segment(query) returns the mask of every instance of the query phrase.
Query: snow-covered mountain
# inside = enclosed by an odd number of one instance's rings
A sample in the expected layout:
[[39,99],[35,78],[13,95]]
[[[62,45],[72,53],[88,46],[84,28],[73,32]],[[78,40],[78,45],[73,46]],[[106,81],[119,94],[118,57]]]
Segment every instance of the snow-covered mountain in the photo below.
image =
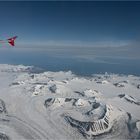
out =
[[16,140],[23,139],[36,139],[60,140],[65,139],[69,140],[86,139],[136,139],[140,138],[140,77],[129,75],[103,74],[105,75],[94,75],[91,77],[81,77],[74,75],[71,71],[65,72],[51,72],[49,71],[41,73],[33,73],[33,67],[23,66],[17,66],[2,64],[0,66],[0,138],[5,140],[10,139]]

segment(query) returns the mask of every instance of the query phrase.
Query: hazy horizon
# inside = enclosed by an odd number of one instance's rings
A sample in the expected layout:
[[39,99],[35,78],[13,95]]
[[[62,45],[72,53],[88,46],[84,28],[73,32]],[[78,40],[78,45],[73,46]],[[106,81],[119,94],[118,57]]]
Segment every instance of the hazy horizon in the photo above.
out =
[[83,71],[88,74],[108,71],[118,73],[139,74],[140,68],[139,59],[140,61],[140,40],[139,42],[140,34],[140,2],[138,1],[93,1],[60,1],[62,2],[54,1],[29,1],[16,1],[12,2],[8,1],[0,1],[0,14],[1,20],[0,24],[1,30],[0,39],[5,39],[17,34],[16,47],[11,49],[7,44],[0,44],[0,63],[21,64],[35,65],[47,68],[50,70],[70,70],[78,72]]

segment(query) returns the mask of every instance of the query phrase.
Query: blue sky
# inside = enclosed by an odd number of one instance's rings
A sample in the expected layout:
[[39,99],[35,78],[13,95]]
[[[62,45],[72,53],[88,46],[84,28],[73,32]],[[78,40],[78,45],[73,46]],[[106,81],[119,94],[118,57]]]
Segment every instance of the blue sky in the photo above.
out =
[[0,21],[1,32],[0,37],[3,38],[11,36],[15,34],[19,36],[19,41],[31,42],[40,41],[44,42],[48,41],[69,42],[81,42],[110,41],[121,41],[134,40],[139,39],[140,35],[140,2],[108,2],[74,2],[49,2],[45,1],[41,2],[24,2],[26,1],[20,2],[17,1],[13,2],[0,2],[0,11],[1,23]]
[[[100,1],[99,2],[93,1],[85,2],[87,1],[79,2],[65,2],[67,1],[58,2],[52,1],[54,2],[44,1],[40,2],[38,1],[32,2],[22,1],[8,2],[0,1],[0,39],[4,39],[16,35],[18,36],[17,42],[17,50],[25,49],[32,52],[42,50],[42,51],[53,52],[63,54],[73,54],[76,56],[86,58],[90,58],[96,55],[99,56],[117,57],[136,58],[140,58],[139,54],[140,50],[139,44],[140,34],[140,1],[128,1],[120,2],[110,1],[106,2]],[[8,48],[8,53],[10,53],[9,50]]]

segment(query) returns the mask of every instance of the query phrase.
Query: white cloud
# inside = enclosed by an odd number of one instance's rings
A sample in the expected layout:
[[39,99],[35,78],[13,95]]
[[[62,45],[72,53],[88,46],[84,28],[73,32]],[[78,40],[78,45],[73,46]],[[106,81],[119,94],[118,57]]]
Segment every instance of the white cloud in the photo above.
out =
[[80,58],[87,59],[94,59],[94,56],[99,57],[106,57],[133,59],[140,59],[140,42],[138,41],[119,40],[113,40],[97,41],[93,42],[77,41],[64,41],[58,40],[60,41],[52,40],[47,40],[49,41],[41,42],[37,41],[33,43],[31,42],[17,42],[17,46],[15,47],[15,51],[19,51],[36,52],[45,52],[46,54],[62,56],[65,55],[68,57],[75,57],[79,56]]

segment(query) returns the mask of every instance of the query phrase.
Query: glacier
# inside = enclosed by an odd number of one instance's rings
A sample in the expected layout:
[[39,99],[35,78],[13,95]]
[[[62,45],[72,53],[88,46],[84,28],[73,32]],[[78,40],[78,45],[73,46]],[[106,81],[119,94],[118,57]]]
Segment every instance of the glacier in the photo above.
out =
[[53,140],[60,140],[64,139],[68,140],[95,139],[140,139],[140,87],[139,89],[140,81],[140,77],[132,75],[108,74],[95,74],[90,77],[78,76],[69,71],[65,72],[62,71],[56,72],[47,71],[38,73],[33,72],[34,67],[30,66],[16,65],[0,64],[0,139],[5,140],[13,139],[14,140],[24,139]]

